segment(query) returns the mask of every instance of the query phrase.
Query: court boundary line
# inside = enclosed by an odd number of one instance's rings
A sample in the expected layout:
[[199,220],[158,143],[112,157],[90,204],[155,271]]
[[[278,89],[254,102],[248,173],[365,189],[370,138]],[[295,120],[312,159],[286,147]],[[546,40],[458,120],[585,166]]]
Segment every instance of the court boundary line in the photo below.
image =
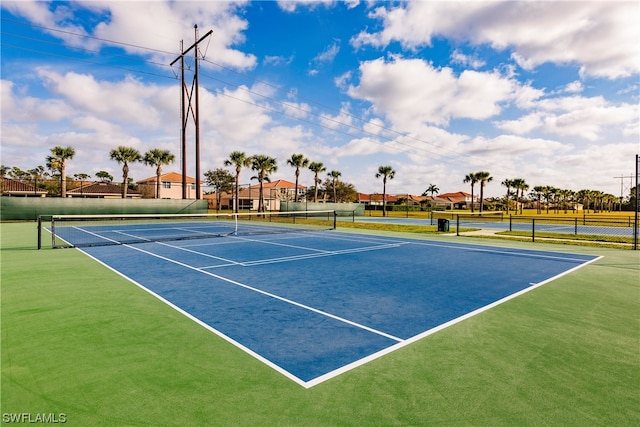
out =
[[377,352],[323,375],[315,378],[306,383],[306,388],[310,388],[337,376],[405,347],[456,324],[489,310],[553,281],[561,277],[569,274],[587,265],[604,258],[604,256],[598,256],[590,260],[583,260],[584,262],[570,269],[509,295],[463,315],[423,332]]
[[407,339],[402,339],[331,314],[253,287],[181,262],[147,251],[132,244],[120,244],[116,246],[123,246],[150,255],[235,285],[293,305],[346,323],[397,341],[397,343],[308,381],[303,380],[261,355],[214,328],[122,273],[86,252],[81,248],[75,248],[125,279],[131,282],[213,333],[239,348],[296,383],[307,389],[319,384],[413,343],[433,334],[522,295],[603,258],[605,256],[585,255],[594,258],[586,260],[575,258],[543,256],[533,252],[545,252],[537,250],[522,252],[484,249],[471,244],[440,244],[423,241],[416,239],[409,239],[403,243],[413,243],[430,246],[521,256],[528,256],[551,259],[573,261],[579,264],[554,276],[548,278],[486,305]]
[[198,267],[194,267],[176,260],[171,259],[145,250],[134,246],[125,244],[126,245],[120,245],[146,254],[181,266],[226,282],[252,291],[269,297],[330,318],[384,337],[399,342],[403,341],[403,339],[367,326],[324,311],[292,300],[231,279],[202,269]]

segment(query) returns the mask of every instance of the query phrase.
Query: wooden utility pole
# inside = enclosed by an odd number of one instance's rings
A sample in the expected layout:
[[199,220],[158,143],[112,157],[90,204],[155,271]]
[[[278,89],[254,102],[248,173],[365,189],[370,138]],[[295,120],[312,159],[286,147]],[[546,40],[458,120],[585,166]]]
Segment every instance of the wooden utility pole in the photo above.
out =
[[[198,38],[198,34],[197,25],[194,25],[196,42],[184,51],[181,41],[181,54],[169,65],[173,66],[179,59],[181,62],[181,132],[182,154],[182,198],[187,199],[187,187],[186,178],[187,174],[186,167],[186,142],[187,110],[190,109],[193,113],[195,129],[195,165],[196,199],[200,199],[201,186],[200,185],[200,144],[199,137],[200,133],[199,122],[199,108],[198,65],[198,44],[212,34],[213,30],[209,30],[203,37]],[[192,91],[195,91],[195,106],[191,105],[192,96],[188,95],[188,105],[185,98],[187,90],[184,69],[185,69],[184,60],[186,54],[192,50],[194,49],[195,66],[193,83],[192,84]]]

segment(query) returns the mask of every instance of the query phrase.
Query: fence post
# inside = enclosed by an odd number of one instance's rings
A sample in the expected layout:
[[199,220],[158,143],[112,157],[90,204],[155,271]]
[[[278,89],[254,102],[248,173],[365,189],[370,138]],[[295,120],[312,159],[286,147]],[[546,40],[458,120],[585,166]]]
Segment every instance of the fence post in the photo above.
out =
[[509,218],[509,232],[512,232],[512,216],[510,213]]
[[535,218],[533,218],[532,221],[532,242],[535,242]]
[[460,225],[460,216],[458,213],[456,216],[456,236],[460,236],[460,231],[459,233]]
[[578,233],[578,220],[579,219],[575,218],[574,231],[574,235],[577,235]]

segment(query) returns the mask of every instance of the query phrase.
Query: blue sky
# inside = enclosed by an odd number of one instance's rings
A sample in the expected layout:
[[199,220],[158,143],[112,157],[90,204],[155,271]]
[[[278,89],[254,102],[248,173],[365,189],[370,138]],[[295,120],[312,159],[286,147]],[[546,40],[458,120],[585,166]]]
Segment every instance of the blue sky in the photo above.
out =
[[[471,191],[462,179],[470,172],[488,170],[493,177],[484,194],[502,196],[507,190],[499,183],[508,178],[524,178],[530,186],[548,185],[576,191],[587,188],[620,195],[620,176],[631,175],[639,145],[640,3],[633,2],[423,2],[307,1],[303,2],[93,1],[62,2],[2,1],[2,103],[1,164],[28,169],[44,164],[52,146],[72,146],[77,154],[68,164],[68,174],[108,171],[119,182],[122,168],[109,159],[109,151],[121,145],[134,147],[143,153],[153,148],[169,149],[179,160],[164,171],[180,171],[180,68],[168,66],[179,54],[180,39],[189,47],[194,41],[194,23],[201,37],[212,28],[214,34],[201,44],[200,78],[201,170],[220,168],[232,150],[275,157],[280,168],[270,178],[294,181],[294,171],[285,161],[296,152],[342,173],[341,179],[365,193],[382,192],[382,182],[374,177],[380,165],[392,165],[397,174],[387,187],[390,194],[421,194],[432,183],[442,192]],[[153,169],[140,164],[131,166],[130,176],[136,181],[153,175]],[[190,124],[187,155],[189,174],[194,175],[193,128]],[[302,171],[301,184],[312,185],[312,172]],[[247,184],[253,172],[244,170],[240,181]]]

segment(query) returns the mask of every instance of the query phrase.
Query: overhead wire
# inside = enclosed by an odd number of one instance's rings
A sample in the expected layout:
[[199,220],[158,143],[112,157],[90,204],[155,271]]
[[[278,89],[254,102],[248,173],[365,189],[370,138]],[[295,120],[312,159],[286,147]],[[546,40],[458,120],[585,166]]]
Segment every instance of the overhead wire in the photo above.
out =
[[[201,76],[207,78],[278,104],[286,108],[291,108],[317,118],[322,121],[327,121],[373,138],[372,142],[380,144],[398,151],[403,152],[400,148],[388,144],[394,143],[405,147],[409,150],[428,153],[437,156],[443,160],[449,159],[453,160],[463,157],[471,156],[414,136],[354,115],[348,112],[319,102],[311,98],[300,96],[298,98],[357,121],[365,125],[377,127],[382,132],[387,132],[416,142],[433,146],[436,151],[422,147],[417,146],[370,131],[336,119],[328,115],[322,114],[303,108],[296,104],[285,102],[249,89],[243,85],[236,84],[200,72]],[[177,53],[147,47],[135,44],[107,39],[39,25],[1,18],[4,21],[17,24],[99,41],[163,54],[178,55]],[[176,80],[175,72],[173,77],[145,71],[85,59],[2,43],[5,46],[46,55],[60,57],[106,67],[120,69],[131,72]],[[333,127],[318,123],[254,102],[250,102],[221,91],[220,95],[253,105],[264,110],[283,115],[292,119],[316,126],[349,136],[354,136],[353,133],[345,132]],[[285,88],[238,71],[202,57],[201,60],[225,70],[280,91]],[[157,66],[169,66],[155,61],[141,60],[130,56],[112,54],[83,48],[72,48],[104,56],[111,56],[130,59]],[[8,34],[8,35],[28,40],[64,46],[64,45],[27,37]],[[381,143],[378,139],[386,141]]]

